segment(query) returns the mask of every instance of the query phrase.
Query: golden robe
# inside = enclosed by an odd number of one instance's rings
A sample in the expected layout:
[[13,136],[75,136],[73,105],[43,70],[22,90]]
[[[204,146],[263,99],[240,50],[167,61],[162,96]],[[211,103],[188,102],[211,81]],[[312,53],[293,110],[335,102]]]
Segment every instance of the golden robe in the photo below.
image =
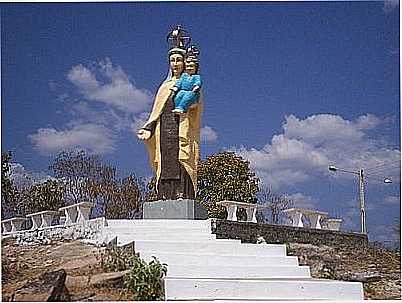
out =
[[[200,130],[202,110],[202,93],[195,107],[189,109],[186,114],[180,114],[179,133],[179,161],[185,169],[190,177],[194,188],[194,192],[196,192],[197,178],[197,166],[199,159],[200,147],[199,149],[200,137]],[[144,127],[156,121],[155,131],[149,139],[145,141],[149,155],[149,159],[151,166],[156,173],[157,183],[158,185],[161,173],[160,130],[160,123],[159,118],[168,99],[171,93],[170,87],[171,89],[176,82],[176,78],[172,78],[166,81],[160,86],[156,95],[152,111],[149,118]]]

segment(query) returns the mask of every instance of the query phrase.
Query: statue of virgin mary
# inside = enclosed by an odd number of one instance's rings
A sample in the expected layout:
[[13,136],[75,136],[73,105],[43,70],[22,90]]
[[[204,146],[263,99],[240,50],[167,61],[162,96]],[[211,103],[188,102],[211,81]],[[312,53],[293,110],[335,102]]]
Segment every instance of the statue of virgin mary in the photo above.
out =
[[188,110],[186,114],[176,115],[171,111],[174,109],[174,95],[172,88],[183,72],[187,53],[186,48],[190,39],[182,28],[179,26],[169,34],[168,39],[172,42],[172,46],[168,52],[169,71],[167,77],[160,86],[155,97],[153,107],[149,117],[147,121],[137,133],[138,138],[144,141],[148,151],[150,164],[156,175],[156,187],[158,199],[164,200],[189,199],[195,199],[197,179],[197,166],[199,159],[199,151],[201,116],[203,104],[202,99],[202,92],[200,92],[199,102]]

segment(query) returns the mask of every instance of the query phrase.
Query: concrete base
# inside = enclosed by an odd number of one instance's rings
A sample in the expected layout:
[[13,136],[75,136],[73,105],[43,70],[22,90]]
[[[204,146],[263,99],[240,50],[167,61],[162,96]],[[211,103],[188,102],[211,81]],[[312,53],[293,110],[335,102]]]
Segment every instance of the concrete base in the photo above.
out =
[[190,220],[203,219],[207,219],[208,214],[205,208],[194,200],[186,199],[181,200],[161,200],[150,202],[145,202],[143,206],[143,219],[185,219]]

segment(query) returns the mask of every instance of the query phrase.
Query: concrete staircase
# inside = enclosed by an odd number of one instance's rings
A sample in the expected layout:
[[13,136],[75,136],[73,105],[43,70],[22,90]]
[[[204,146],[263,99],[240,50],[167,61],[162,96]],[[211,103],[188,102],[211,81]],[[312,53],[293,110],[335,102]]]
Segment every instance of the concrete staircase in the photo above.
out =
[[108,239],[116,238],[119,247],[133,242],[135,251],[139,253],[142,258],[148,261],[154,256],[163,262],[168,264],[168,272],[165,281],[165,294],[167,300],[227,300],[268,301],[279,300],[283,301],[306,300],[348,300],[359,301],[363,299],[362,283],[315,279],[311,278],[309,267],[305,266],[299,266],[297,257],[286,255],[286,246],[274,244],[243,244],[238,240],[226,240],[216,239],[215,235],[211,234],[211,220],[108,220],[108,225],[103,231],[103,236]]

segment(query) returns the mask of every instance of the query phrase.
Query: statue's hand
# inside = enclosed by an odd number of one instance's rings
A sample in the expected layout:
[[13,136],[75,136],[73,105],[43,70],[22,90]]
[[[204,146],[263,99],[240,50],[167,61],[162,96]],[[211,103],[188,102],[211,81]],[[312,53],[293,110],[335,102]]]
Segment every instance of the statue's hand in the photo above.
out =
[[173,99],[175,96],[176,92],[175,91],[171,91],[169,95],[168,99]]
[[141,140],[148,140],[151,136],[151,131],[144,129],[139,129],[137,133],[137,137]]

